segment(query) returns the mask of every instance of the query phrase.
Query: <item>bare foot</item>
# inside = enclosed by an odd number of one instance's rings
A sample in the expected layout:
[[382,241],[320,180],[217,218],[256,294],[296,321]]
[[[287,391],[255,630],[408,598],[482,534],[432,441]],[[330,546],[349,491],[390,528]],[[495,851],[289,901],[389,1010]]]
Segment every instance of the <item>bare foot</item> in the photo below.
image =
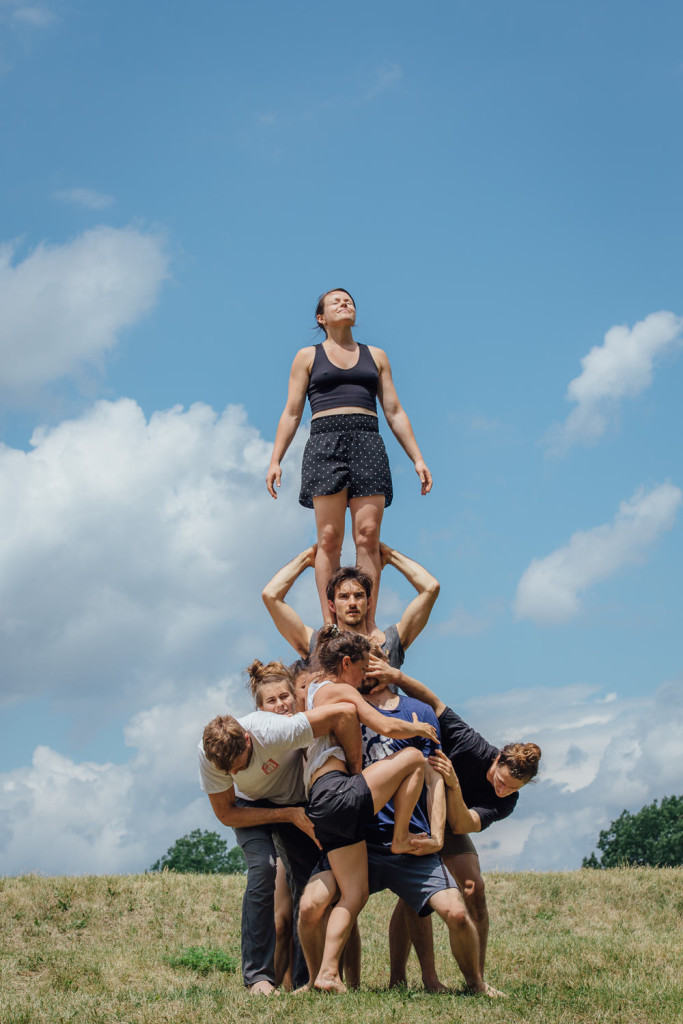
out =
[[438,978],[435,975],[434,978],[427,979],[423,978],[423,985],[426,991],[433,993],[448,993],[453,991],[440,982]]
[[403,975],[399,977],[391,976],[389,982],[389,988],[402,987],[407,987],[407,982],[406,977],[407,976]]
[[334,992],[339,993],[346,993],[347,989],[341,979],[338,975],[323,976],[319,974],[314,983],[314,988],[323,991],[330,993]]
[[478,995],[485,996],[489,998],[507,998],[506,994],[483,981],[480,985],[472,986],[468,986],[466,990],[466,994],[471,995]]
[[274,995],[273,994],[279,995],[279,991],[267,980],[261,980],[247,987],[250,994]]
[[415,844],[422,840],[429,840],[428,833],[409,833],[404,837],[397,837],[394,833],[394,836],[391,847],[391,852],[395,854],[415,853],[417,852]]
[[412,839],[410,844],[411,848],[408,852],[418,856],[424,856],[429,854],[438,853],[444,844],[437,839],[426,836],[425,837],[417,836]]

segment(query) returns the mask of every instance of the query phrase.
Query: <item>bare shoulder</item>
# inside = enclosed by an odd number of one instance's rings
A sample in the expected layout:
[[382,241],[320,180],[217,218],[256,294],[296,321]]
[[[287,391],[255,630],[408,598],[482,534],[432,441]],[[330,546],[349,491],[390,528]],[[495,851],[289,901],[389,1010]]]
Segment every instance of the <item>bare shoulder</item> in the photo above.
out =
[[389,360],[384,350],[375,346],[368,346],[369,351],[373,359],[380,370],[390,370],[390,365]]
[[310,369],[312,365],[315,354],[315,346],[311,345],[312,346],[306,346],[298,350],[294,358],[293,367],[300,368],[305,367]]

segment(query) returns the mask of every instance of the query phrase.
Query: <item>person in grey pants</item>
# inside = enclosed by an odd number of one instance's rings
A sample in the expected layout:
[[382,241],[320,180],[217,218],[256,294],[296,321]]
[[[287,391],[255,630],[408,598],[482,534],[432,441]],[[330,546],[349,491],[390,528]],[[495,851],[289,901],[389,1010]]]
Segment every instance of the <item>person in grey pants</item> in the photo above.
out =
[[[355,707],[346,703],[288,715],[277,709],[256,711],[238,720],[229,715],[217,716],[205,729],[198,748],[200,783],[221,823],[232,827],[247,861],[247,881],[242,910],[242,965],[244,982],[251,992],[269,994],[275,990],[274,954],[275,950],[274,893],[277,848],[282,855],[295,905],[319,853],[312,824],[304,810],[304,792],[301,751],[316,737],[334,731],[356,773],[360,770],[360,732]],[[255,661],[249,669],[250,676],[259,676],[264,685],[264,692],[282,690],[282,698],[294,702],[292,674],[280,663],[261,664]],[[294,984],[306,982],[305,966],[295,964]]]

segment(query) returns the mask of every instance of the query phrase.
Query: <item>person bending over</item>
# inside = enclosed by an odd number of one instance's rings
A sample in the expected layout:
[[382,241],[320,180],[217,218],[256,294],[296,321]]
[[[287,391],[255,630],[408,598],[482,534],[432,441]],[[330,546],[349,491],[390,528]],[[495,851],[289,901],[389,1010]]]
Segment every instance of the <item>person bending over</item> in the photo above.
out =
[[[302,752],[316,738],[333,730],[344,750],[350,772],[357,773],[361,769],[360,736],[355,707],[348,702],[287,716],[258,710],[238,720],[228,715],[217,716],[206,727],[198,747],[200,786],[207,793],[217,819],[233,829],[247,861],[247,881],[242,910],[242,967],[244,982],[251,992],[270,994],[275,988],[274,952],[275,944],[273,894],[276,866],[273,832],[278,833],[280,849],[293,885],[292,894],[295,904],[319,853],[312,824],[304,809],[305,797]],[[249,668],[250,676],[262,684],[292,682],[289,670],[277,661],[264,666],[256,660]],[[308,977],[303,964],[295,983],[305,983]]]

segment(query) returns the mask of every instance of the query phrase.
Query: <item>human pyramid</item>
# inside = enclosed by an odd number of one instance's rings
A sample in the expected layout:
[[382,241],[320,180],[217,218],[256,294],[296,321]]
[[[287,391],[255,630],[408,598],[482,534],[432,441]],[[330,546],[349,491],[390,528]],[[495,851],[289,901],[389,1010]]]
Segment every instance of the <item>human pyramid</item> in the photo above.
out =
[[[404,984],[411,943],[417,952],[426,989],[448,991],[436,975],[430,914],[434,911],[447,926],[451,951],[471,994],[502,995],[483,980],[489,921],[478,856],[470,835],[513,813],[520,789],[537,774],[541,751],[535,743],[511,743],[499,749],[486,741],[426,686],[401,671],[405,653],[427,624],[440,584],[423,566],[379,541],[383,511],[393,500],[390,467],[378,428],[377,399],[391,429],[414,464],[424,495],[431,490],[432,480],[394,386],[386,353],[354,341],[355,303],[346,289],[333,289],[319,298],[315,318],[325,340],[299,350],[292,365],[287,402],[278,426],[266,483],[273,498],[281,482],[281,463],[299,425],[308,395],[312,415],[310,436],[304,451],[300,503],[315,510],[317,543],[281,568],[264,588],[263,599],[278,630],[300,657],[292,665],[254,660],[247,670],[256,710],[243,718],[219,715],[206,726],[198,751],[201,784],[219,821],[232,828],[247,861],[247,880],[242,909],[241,949],[244,984],[253,993],[272,994],[281,987],[343,992],[360,984],[360,940],[356,921],[370,894],[389,888],[399,897],[389,928],[390,985]],[[385,566],[394,566],[417,591],[396,624],[380,630],[374,621],[380,575]],[[306,625],[285,600],[296,578],[313,566],[324,624],[318,631]],[[339,568],[347,507],[350,511],[357,565]]]

